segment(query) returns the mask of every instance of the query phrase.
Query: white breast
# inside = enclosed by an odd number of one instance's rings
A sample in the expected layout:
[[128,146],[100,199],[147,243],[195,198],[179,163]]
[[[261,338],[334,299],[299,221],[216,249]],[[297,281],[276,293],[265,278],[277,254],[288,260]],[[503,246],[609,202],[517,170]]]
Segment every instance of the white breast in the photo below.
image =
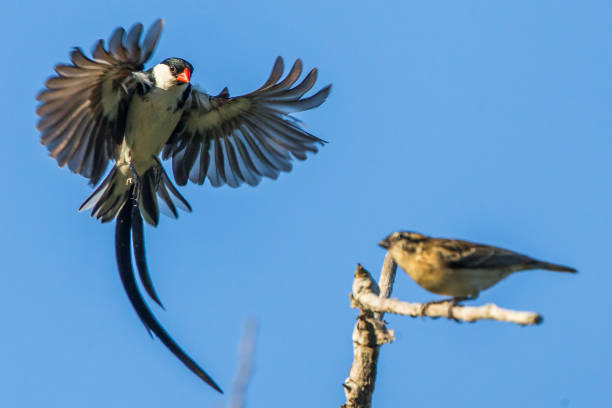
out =
[[128,109],[124,142],[119,160],[134,164],[138,173],[144,172],[155,163],[153,156],[158,156],[181,117],[182,109],[177,109],[177,104],[185,90],[185,86],[173,86],[167,90],[155,87],[144,96],[134,95]]

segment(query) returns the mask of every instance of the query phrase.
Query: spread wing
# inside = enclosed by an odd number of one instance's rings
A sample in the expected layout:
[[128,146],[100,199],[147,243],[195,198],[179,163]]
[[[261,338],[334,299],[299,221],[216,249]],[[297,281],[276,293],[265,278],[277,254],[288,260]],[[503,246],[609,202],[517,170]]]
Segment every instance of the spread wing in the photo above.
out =
[[302,129],[298,120],[292,117],[291,113],[315,108],[325,101],[330,92],[331,84],[309,97],[302,97],[314,86],[318,72],[314,68],[298,85],[293,86],[302,73],[302,63],[298,59],[286,77],[282,81],[283,61],[279,56],[267,81],[257,90],[242,96],[230,97],[226,87],[218,96],[211,96],[194,89],[187,101],[183,115],[163,151],[163,159],[171,157],[174,177],[177,184],[185,185],[188,179],[197,184],[203,184],[207,176],[213,186],[227,185],[237,187],[244,182],[252,186],[257,185],[263,176],[276,179],[281,171],[291,171],[291,159],[306,160],[306,151],[317,152],[317,145],[325,142]]
[[98,41],[93,50],[93,59],[88,58],[80,48],[76,48],[70,53],[72,65],[59,64],[55,66],[56,75],[47,80],[44,90],[39,93],[36,99],[42,102],[36,112],[40,117],[37,127],[41,134],[41,143],[47,147],[51,157],[56,158],[60,167],[67,165],[72,171],[90,179],[91,184],[96,184],[106,169],[109,159],[114,159],[115,147],[122,142],[125,126],[126,110],[132,95],[139,86],[145,87],[150,84],[147,75],[141,72],[143,65],[151,56],[161,33],[163,20],[159,19],[151,26],[141,46],[140,39],[143,29],[142,23],[135,24],[127,33],[121,26],[112,33],[106,50],[103,39]]
[[442,245],[448,252],[449,266],[456,268],[475,269],[481,269],[511,267],[528,264],[535,262],[532,258],[512,251],[492,246],[482,245],[464,241],[455,240],[451,240]]

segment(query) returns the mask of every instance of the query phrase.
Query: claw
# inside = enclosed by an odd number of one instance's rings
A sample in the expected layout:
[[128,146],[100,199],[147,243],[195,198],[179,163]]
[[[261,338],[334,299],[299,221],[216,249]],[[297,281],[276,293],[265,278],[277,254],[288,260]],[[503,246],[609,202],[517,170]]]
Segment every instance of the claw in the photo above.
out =
[[137,180],[136,181],[136,182],[140,182],[140,178],[133,164],[131,163],[129,163],[129,166],[133,176],[133,179]]
[[141,181],[140,177],[136,171],[136,170],[134,166],[130,161],[129,166],[133,176],[134,177],[128,178],[127,182],[130,184],[136,184],[137,186],[135,189],[135,199],[138,200],[140,195]]

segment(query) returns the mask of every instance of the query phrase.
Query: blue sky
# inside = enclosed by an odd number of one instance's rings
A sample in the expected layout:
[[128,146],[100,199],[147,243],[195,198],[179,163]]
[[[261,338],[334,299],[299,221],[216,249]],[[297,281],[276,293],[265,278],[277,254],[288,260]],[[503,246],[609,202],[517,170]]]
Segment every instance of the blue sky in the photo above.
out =
[[[390,232],[402,229],[493,244],[580,269],[578,276],[539,271],[516,274],[481,295],[475,304],[494,302],[500,306],[543,313],[544,325],[524,328],[496,322],[470,324],[386,316],[398,339],[382,349],[374,402],[377,407],[397,405],[428,407],[602,406],[611,399],[612,329],[612,215],[612,114],[612,8],[608,1],[416,2],[310,2],[267,1],[247,2],[152,1],[136,3],[114,0],[103,2],[62,1],[4,4],[0,35],[5,61],[0,66],[0,114],[4,127],[0,163],[4,195],[0,203],[3,271],[0,289],[0,320],[4,332],[0,354],[0,407],[221,406],[226,400],[204,385],[144,330],[121,287],[113,252],[114,225],[101,225],[76,209],[90,191],[85,179],[57,167],[37,139],[34,97],[57,62],[65,62],[73,45],[89,49],[97,38],[107,38],[115,26],[166,18],[165,28],[151,64],[171,56],[181,56],[196,66],[192,81],[214,94],[227,85],[234,96],[263,84],[277,55],[283,55],[287,65],[300,56],[306,68],[320,68],[319,85],[333,83],[332,95],[321,108],[299,115],[311,131],[331,143],[277,180],[238,189],[191,186],[181,189],[195,210],[176,221],[163,217],[158,228],[146,228],[148,259],[154,282],[167,311],[150,306],[177,341],[228,391],[237,366],[237,346],[244,320],[255,315],[260,321],[248,406],[338,406],[344,401],[342,386],[352,360],[351,331],[357,313],[347,305],[353,271],[358,261],[377,276],[385,253],[376,243]],[[402,273],[397,278],[393,296],[412,301],[436,300]]]

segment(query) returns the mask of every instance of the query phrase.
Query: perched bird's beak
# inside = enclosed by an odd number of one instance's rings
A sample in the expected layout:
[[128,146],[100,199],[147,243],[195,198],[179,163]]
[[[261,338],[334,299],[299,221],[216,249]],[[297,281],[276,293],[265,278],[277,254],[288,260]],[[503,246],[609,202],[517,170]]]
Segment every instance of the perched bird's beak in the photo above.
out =
[[378,245],[381,247],[386,248],[384,249],[389,249],[391,245],[390,244],[389,240],[387,238],[381,241],[380,241]]
[[181,82],[188,83],[190,82],[190,70],[187,68],[185,68],[182,73],[178,75],[176,79]]

